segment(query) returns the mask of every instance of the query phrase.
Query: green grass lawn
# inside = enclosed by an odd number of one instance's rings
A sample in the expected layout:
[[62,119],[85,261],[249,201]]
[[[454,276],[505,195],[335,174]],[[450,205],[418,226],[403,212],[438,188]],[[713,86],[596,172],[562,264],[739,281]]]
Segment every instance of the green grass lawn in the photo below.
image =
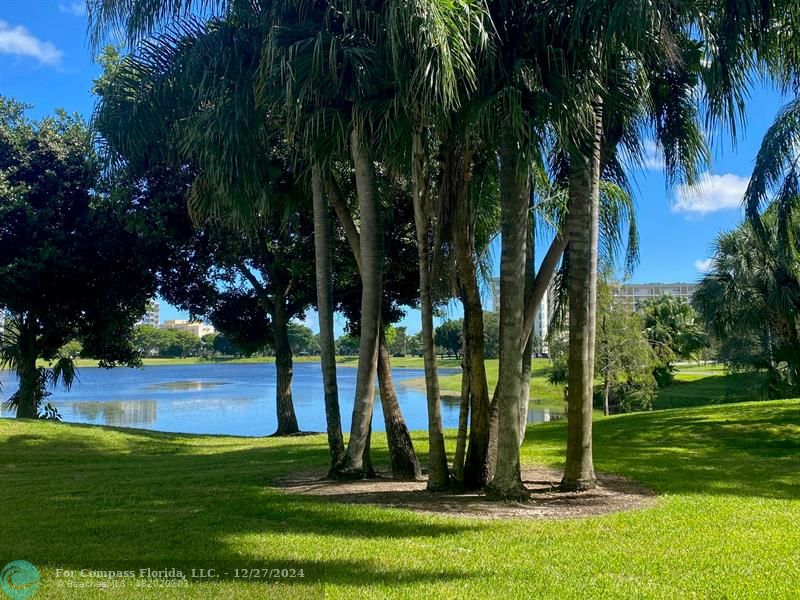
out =
[[[599,517],[557,521],[480,521],[418,514],[403,510],[333,504],[325,499],[288,495],[270,487],[276,477],[298,470],[324,469],[327,461],[324,436],[272,439],[180,435],[53,423],[0,420],[0,473],[4,518],[0,536],[0,562],[25,558],[43,570],[41,598],[262,598],[266,597],[403,598],[797,598],[800,586],[800,399],[649,412],[598,419],[595,425],[596,468],[634,478],[659,493],[658,503],[651,508]],[[194,581],[189,588],[80,590],[57,586],[56,569],[146,568],[213,568],[230,573],[212,581]],[[523,462],[561,466],[565,430],[562,422],[530,427],[523,448]],[[233,579],[233,569],[253,566],[303,569],[306,578],[281,586]],[[376,463],[386,465],[385,439],[375,435]],[[425,453],[425,435],[414,434],[418,452]]]
[[[546,379],[552,365],[548,359],[533,359],[532,365],[531,390],[531,397],[540,400],[559,402],[564,400],[563,386],[558,385],[550,385]],[[460,394],[461,386],[461,374],[440,376],[440,387],[442,391],[451,394]],[[499,363],[498,359],[489,359],[485,361],[487,378],[487,382],[491,393],[497,384]],[[424,380],[419,380],[419,385],[424,385]],[[440,361],[439,366],[447,366]]]

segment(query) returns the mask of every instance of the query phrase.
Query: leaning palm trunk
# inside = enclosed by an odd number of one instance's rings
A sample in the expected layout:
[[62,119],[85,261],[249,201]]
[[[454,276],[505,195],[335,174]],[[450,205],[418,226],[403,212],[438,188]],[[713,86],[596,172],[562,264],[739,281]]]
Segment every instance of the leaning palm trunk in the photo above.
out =
[[569,319],[568,327],[569,341],[567,396],[568,405],[567,444],[565,472],[561,485],[564,490],[592,489],[596,484],[592,453],[592,412],[596,315],[600,154],[602,118],[602,106],[598,100],[595,106],[595,119],[592,142],[584,153],[574,153],[570,163],[567,227],[569,239],[569,267],[567,276]]
[[351,137],[351,150],[354,166],[361,221],[360,244],[362,292],[361,305],[361,328],[358,369],[350,435],[346,453],[335,469],[337,474],[358,477],[364,477],[363,457],[369,435],[374,401],[374,383],[376,375],[378,354],[383,270],[383,229],[380,202],[376,192],[374,167],[358,124],[353,125]]
[[464,323],[463,332],[465,345],[468,350],[464,362],[466,367],[462,376],[469,379],[470,408],[471,416],[469,435],[469,441],[464,470],[464,488],[469,489],[481,489],[489,482],[489,440],[490,434],[489,397],[484,358],[484,334],[483,311],[472,253],[472,245],[468,237],[454,231],[454,247],[464,315]]
[[[377,373],[390,457],[391,469],[395,479],[414,479],[420,476],[421,472],[412,441],[394,390],[388,351],[383,332],[383,323],[379,325],[380,335],[380,346],[378,352]],[[327,181],[333,206],[355,258],[360,274],[362,269],[360,235],[347,209],[347,205],[335,180],[331,175]],[[373,473],[371,465],[364,464],[364,472],[368,476]],[[369,454],[369,444],[365,451],[365,460]]]
[[[468,393],[466,400],[469,404],[469,442],[464,461],[462,484],[467,489],[482,489],[490,479],[489,458],[489,399],[484,360],[484,332],[483,309],[477,277],[474,256],[474,227],[471,221],[469,201],[467,192],[471,159],[455,137],[449,137],[443,145],[441,165],[440,203],[450,215],[450,235],[455,262],[459,295],[464,311],[463,335],[464,341],[464,353],[462,379],[462,393]],[[463,445],[460,437],[456,446]]]
[[393,384],[388,346],[386,342],[384,331],[381,329],[378,359],[378,375],[381,403],[383,413],[392,474],[394,479],[405,480],[414,480],[421,478],[421,470],[414,449],[410,434],[402,414]]
[[[523,317],[523,340],[527,337],[524,346],[522,358],[522,372],[520,384],[520,412],[519,417],[520,435],[519,440],[521,445],[525,437],[530,398],[530,392],[533,340],[530,334],[526,335]],[[533,216],[531,216],[531,225],[527,237],[525,277],[524,305],[526,310],[530,301],[535,283],[534,266],[534,235]]]
[[469,413],[471,393],[470,392],[470,378],[468,373],[469,355],[469,347],[464,342],[462,353],[462,377],[459,413],[458,429],[453,464],[453,474],[454,480],[463,488],[464,480],[465,458],[467,442],[467,434],[469,422]]
[[273,318],[275,361],[277,376],[276,391],[277,431],[272,435],[279,436],[290,435],[300,432],[292,400],[292,386],[293,366],[292,353],[288,335],[288,321],[283,294],[275,293],[275,307]]
[[334,467],[344,454],[344,449],[336,374],[336,362],[334,336],[334,316],[332,296],[331,240],[329,210],[325,201],[319,164],[314,163],[312,167],[312,184],[315,254],[315,269],[318,313],[320,330],[319,336],[320,358],[324,390],[324,397],[328,442],[331,464]]
[[430,212],[428,208],[427,190],[424,167],[425,156],[421,131],[415,131],[412,152],[412,192],[414,209],[420,281],[420,297],[424,362],[428,419],[429,457],[429,475],[427,489],[434,491],[446,488],[449,483],[449,478],[441,415],[440,396],[434,341],[432,281],[432,265],[430,259]]
[[530,202],[526,176],[521,178],[518,157],[518,148],[510,131],[505,131],[501,143],[501,237],[500,298],[500,355],[498,379],[498,421],[497,454],[494,477],[487,487],[487,498],[517,501],[527,499],[528,493],[522,483],[520,461],[520,386],[522,379],[522,356],[523,348],[520,340],[523,328],[526,252],[529,225],[528,210]]

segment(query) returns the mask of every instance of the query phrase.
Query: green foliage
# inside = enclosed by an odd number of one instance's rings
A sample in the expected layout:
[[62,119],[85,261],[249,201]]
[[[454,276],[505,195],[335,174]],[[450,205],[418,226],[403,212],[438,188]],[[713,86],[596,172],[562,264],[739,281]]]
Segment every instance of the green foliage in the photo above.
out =
[[79,340],[71,340],[62,346],[59,352],[60,355],[74,359],[80,358],[83,347]]
[[336,354],[342,356],[357,356],[359,352],[360,341],[358,337],[353,335],[345,334],[337,339],[335,344],[336,346]]
[[423,353],[422,331],[418,332],[418,333],[408,337],[408,342],[406,348],[407,354],[411,356],[421,356]]
[[150,357],[181,358],[198,355],[202,348],[201,340],[195,335],[189,331],[162,329],[147,325],[140,325],[135,328],[133,339],[137,349],[142,356]]
[[[630,310],[626,307],[614,303],[611,278],[605,273],[598,281],[597,308],[597,318],[594,373],[599,382],[595,389],[595,406],[603,408],[607,400],[609,412],[629,412],[633,410],[649,410],[652,406],[656,390],[654,370],[657,366],[657,356],[648,339],[642,314]],[[553,364],[548,380],[554,384],[563,384],[567,382],[568,372],[568,342],[565,336],[555,333],[550,341],[550,354]]]
[[0,97],[0,282],[0,303],[15,320],[20,389],[13,399],[25,416],[34,416],[46,388],[68,372],[35,374],[31,366],[38,358],[57,362],[73,357],[77,346],[61,351],[65,344],[78,341],[83,355],[97,358],[104,367],[121,364],[136,365],[139,360],[130,339],[132,328],[154,290],[152,254],[141,241],[132,224],[138,207],[132,201],[105,192],[114,183],[102,178],[89,129],[81,119],[58,110],[54,116],[33,122],[25,117],[23,105]]
[[303,324],[291,321],[288,325],[288,334],[292,352],[296,356],[302,356],[315,355],[319,353],[319,345],[316,336],[310,328]]
[[386,327],[386,339],[389,350],[392,356],[404,357],[408,351],[407,346],[408,341],[407,328],[403,326],[399,327],[393,326]]
[[460,356],[463,344],[463,322],[460,318],[459,320],[449,320],[436,327],[434,337],[435,345],[439,348],[441,352],[458,358]]
[[769,397],[786,397],[800,393],[800,272],[798,265],[797,235],[800,231],[800,218],[795,216],[784,222],[780,202],[776,201],[759,220],[765,227],[762,231],[749,220],[733,231],[721,234],[716,241],[713,268],[702,280],[693,301],[707,326],[720,341],[719,358],[734,371],[760,371],[766,373]]
[[487,359],[495,359],[499,358],[499,331],[500,327],[499,312],[484,312],[484,357]]
[[642,315],[647,338],[654,350],[657,362],[653,372],[659,386],[671,384],[674,369],[673,363],[679,359],[691,359],[698,352],[708,346],[708,338],[697,318],[697,313],[685,300],[669,295],[645,300],[638,308]]

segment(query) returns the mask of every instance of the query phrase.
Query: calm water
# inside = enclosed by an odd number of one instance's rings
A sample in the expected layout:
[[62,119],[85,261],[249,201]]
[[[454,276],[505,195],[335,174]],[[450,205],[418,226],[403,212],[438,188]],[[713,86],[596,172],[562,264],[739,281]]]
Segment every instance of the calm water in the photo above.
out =
[[[151,366],[140,369],[117,368],[112,370],[86,368],[79,370],[79,379],[69,393],[59,389],[47,400],[60,411],[64,422],[89,423],[177,432],[261,436],[271,434],[276,428],[275,405],[275,367],[271,364],[225,364]],[[294,368],[293,396],[300,428],[306,431],[325,431],[323,388],[319,363],[295,363]],[[403,383],[424,376],[422,369],[394,369],[393,374],[399,401],[410,430],[427,429],[426,399],[424,390]],[[356,368],[337,369],[343,426],[346,430],[349,426],[355,387]],[[563,418],[563,411],[536,405],[532,400],[527,422],[535,423]],[[444,397],[442,409],[444,428],[457,428],[459,401],[457,397]],[[3,400],[13,393],[17,387],[15,378],[9,372],[0,372]],[[374,429],[384,431],[379,401],[376,397]],[[453,373],[457,370],[443,368],[442,373]]]

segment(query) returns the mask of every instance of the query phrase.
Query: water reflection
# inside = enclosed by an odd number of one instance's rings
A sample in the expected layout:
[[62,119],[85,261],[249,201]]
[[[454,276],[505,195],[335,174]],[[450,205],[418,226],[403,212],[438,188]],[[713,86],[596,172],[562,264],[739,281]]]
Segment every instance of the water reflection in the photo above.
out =
[[105,402],[71,402],[68,406],[73,416],[77,416],[79,421],[98,423],[115,426],[140,426],[153,424],[157,421],[158,413],[158,403],[154,400],[129,400],[127,401]]
[[154,383],[143,388],[146,390],[164,390],[187,391],[201,391],[205,389],[210,389],[225,385],[230,385],[232,382],[218,381],[209,381],[195,380],[193,381],[174,381]]

